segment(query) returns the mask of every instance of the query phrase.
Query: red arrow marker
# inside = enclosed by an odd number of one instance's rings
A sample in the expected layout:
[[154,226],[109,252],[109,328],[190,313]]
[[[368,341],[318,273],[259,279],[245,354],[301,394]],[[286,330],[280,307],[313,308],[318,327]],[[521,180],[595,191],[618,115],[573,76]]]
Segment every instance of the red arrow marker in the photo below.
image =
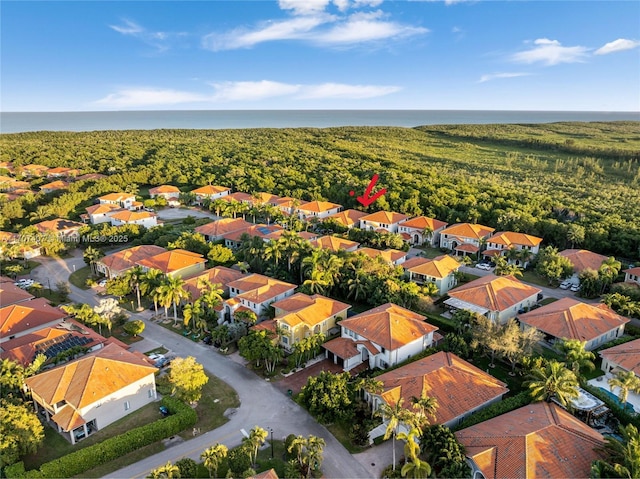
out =
[[383,189],[379,191],[372,195],[371,194],[374,187],[378,180],[379,176],[378,174],[374,174],[368,186],[365,191],[364,195],[360,196],[356,198],[363,206],[367,207],[377,200],[380,197],[385,194],[387,190]]

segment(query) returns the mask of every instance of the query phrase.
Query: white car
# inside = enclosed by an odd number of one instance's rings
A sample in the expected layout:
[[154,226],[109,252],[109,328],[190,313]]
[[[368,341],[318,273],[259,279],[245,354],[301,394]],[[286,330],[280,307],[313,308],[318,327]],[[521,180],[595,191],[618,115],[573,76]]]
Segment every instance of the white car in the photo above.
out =
[[491,270],[491,266],[489,264],[485,263],[478,263],[476,266],[476,268],[487,271]]
[[559,288],[564,290],[569,289],[572,285],[572,283],[568,281],[563,281],[559,286]]
[[107,283],[108,280],[104,279],[102,280],[98,283],[98,286],[103,287],[105,287]]
[[571,292],[579,292],[580,290],[580,286],[575,284],[571,286],[570,289]]

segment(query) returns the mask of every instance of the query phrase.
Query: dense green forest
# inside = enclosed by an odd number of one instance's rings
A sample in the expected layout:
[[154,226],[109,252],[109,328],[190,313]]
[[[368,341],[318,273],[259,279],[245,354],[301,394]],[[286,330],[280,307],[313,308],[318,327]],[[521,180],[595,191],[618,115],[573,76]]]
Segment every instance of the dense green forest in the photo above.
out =
[[640,122],[612,122],[608,123],[562,123],[535,125],[485,125],[429,126],[414,128],[368,127],[220,130],[107,131],[79,133],[49,132],[0,135],[0,161],[12,161],[14,165],[39,164],[80,168],[84,172],[100,172],[111,176],[98,181],[77,182],[65,193],[54,195],[32,195],[0,204],[0,227],[17,230],[41,214],[33,215],[39,205],[53,204],[49,214],[77,217],[95,196],[136,184],[140,186],[171,183],[186,191],[198,185],[213,183],[248,192],[263,191],[305,199],[326,199],[350,207],[362,208],[349,191],[363,192],[374,172],[380,175],[379,185],[389,192],[369,207],[369,211],[388,209],[413,215],[424,214],[451,223],[466,221],[537,235],[560,248],[578,246],[628,259],[640,258]]

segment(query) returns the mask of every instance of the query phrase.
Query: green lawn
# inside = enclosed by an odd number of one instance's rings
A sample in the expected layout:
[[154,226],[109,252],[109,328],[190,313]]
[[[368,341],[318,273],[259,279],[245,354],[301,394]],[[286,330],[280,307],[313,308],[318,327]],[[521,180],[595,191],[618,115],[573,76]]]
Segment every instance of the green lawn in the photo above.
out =
[[80,289],[87,290],[91,288],[85,284],[87,280],[92,274],[91,270],[89,266],[84,267],[79,269],[72,273],[69,277],[69,282]]
[[431,259],[444,254],[446,254],[439,250],[441,249],[426,246],[422,246],[418,247],[414,246],[413,247],[421,250],[422,251],[421,256]]
[[0,274],[6,276],[13,278],[13,273],[9,273],[5,270],[7,267],[16,265],[21,267],[23,269],[16,274],[19,276],[28,274],[41,263],[29,260],[25,263],[24,261],[20,260],[14,260],[12,261],[2,261],[0,265]]
[[548,298],[544,298],[539,304],[542,306],[555,302],[559,299],[555,298],[547,297]]
[[526,270],[528,271],[523,271],[523,275],[520,279],[524,282],[534,284],[539,286],[550,287],[549,283],[547,279],[540,276],[532,270]]
[[510,391],[508,395],[512,396],[520,392],[524,389],[522,385],[524,378],[516,372],[516,376],[512,376],[508,373],[511,371],[511,367],[503,363],[496,359],[494,368],[489,367],[490,358],[483,356],[473,358],[472,364],[482,370],[488,373],[494,377],[506,383]]
[[349,433],[352,425],[339,422],[333,424],[325,426],[333,435],[349,452],[353,454],[361,452],[366,449],[366,447],[358,446],[354,445],[349,437]]
[[103,441],[111,437],[117,436],[129,430],[155,421],[159,419],[158,404],[154,402],[143,407],[124,417],[105,428],[91,435],[74,446],[51,427],[45,424],[45,439],[42,445],[35,454],[31,454],[24,457],[25,470],[31,470],[37,468],[44,463],[63,456],[75,451]]

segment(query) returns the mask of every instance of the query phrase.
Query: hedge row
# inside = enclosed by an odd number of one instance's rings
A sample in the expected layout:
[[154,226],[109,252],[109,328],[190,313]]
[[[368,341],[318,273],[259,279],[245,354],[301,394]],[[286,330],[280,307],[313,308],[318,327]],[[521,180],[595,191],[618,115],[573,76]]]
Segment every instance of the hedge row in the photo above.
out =
[[457,431],[485,421],[501,415],[526,405],[532,402],[531,394],[528,390],[520,392],[516,395],[493,404],[477,412],[466,418],[458,425],[452,428],[452,431]]
[[110,438],[100,443],[84,448],[52,461],[42,464],[38,470],[25,471],[23,463],[21,462],[5,468],[4,474],[8,479],[27,478],[66,478],[79,475],[86,471],[145,446],[176,434],[194,425],[197,420],[197,414],[191,407],[174,398],[164,397],[161,402],[169,411],[171,415],[144,426],[138,427],[118,436]]
[[581,387],[603,401],[619,421],[626,424],[633,424],[640,429],[640,415],[633,413],[631,413],[626,410],[617,402],[616,402],[600,388],[592,386],[588,384],[583,384]]

